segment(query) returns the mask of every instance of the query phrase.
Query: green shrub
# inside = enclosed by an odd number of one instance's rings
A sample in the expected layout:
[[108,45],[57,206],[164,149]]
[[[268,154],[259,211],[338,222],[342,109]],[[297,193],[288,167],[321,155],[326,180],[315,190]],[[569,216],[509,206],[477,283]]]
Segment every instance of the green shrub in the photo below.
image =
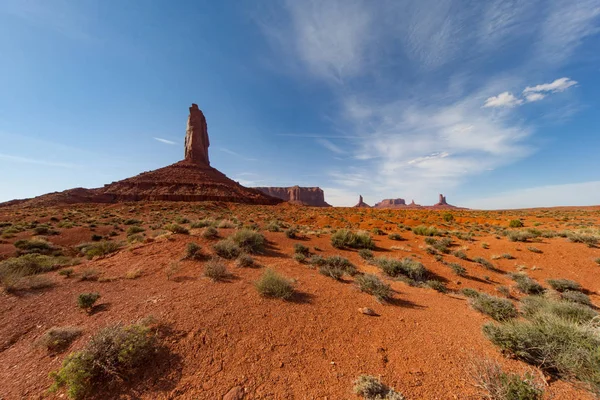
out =
[[241,251],[240,247],[230,238],[222,240],[213,245],[213,249],[215,250],[216,254],[224,258],[229,259],[235,259],[240,255]]
[[514,273],[510,274],[511,278],[516,282],[517,289],[523,293],[531,295],[536,295],[541,294],[545,292],[545,288],[533,279],[522,273]]
[[489,261],[482,257],[475,257],[474,259],[473,257],[473,262],[477,263],[484,267],[486,269],[490,270],[494,270],[495,268],[493,264]]
[[428,280],[427,282],[426,280],[426,285],[430,288],[431,288],[441,293],[446,293],[448,292],[448,288],[446,286],[444,282],[437,280]]
[[559,292],[563,292],[568,290],[575,291],[581,291],[581,285],[574,281],[566,279],[548,279],[546,282],[555,290]]
[[509,223],[509,227],[512,228],[520,228],[524,226],[523,222],[520,220],[511,220]]
[[465,268],[459,264],[457,263],[449,263],[448,265],[453,271],[456,275],[461,276],[466,276],[467,274],[467,272]]
[[451,254],[458,258],[464,260],[468,260],[468,256],[467,255],[464,251],[460,250],[456,250]]
[[95,269],[89,268],[85,268],[87,269],[82,270],[81,275],[79,278],[80,281],[94,281],[98,280],[100,273]]
[[577,303],[589,306],[593,306],[590,298],[585,294],[581,292],[577,291],[566,290],[561,294],[561,298],[566,301]]
[[366,232],[359,232],[355,233],[347,229],[340,229],[331,235],[331,242],[333,247],[338,248],[343,248],[368,249],[372,249],[376,247],[370,235]]
[[236,227],[236,224],[233,222],[229,220],[223,220],[219,222],[218,227],[218,228],[225,229],[232,229]]
[[112,241],[100,241],[102,242],[88,243],[84,243],[77,246],[77,250],[78,249],[82,255],[86,256],[86,258],[91,259],[97,256],[104,256],[117,251],[122,247],[123,244]]
[[330,267],[339,269],[351,276],[356,275],[357,271],[356,267],[347,259],[338,255],[334,255],[328,257],[324,259],[324,264]]
[[202,228],[211,227],[215,228],[216,227],[216,223],[217,222],[212,219],[206,218],[199,221],[195,222],[190,225],[192,229],[198,229]]
[[127,236],[128,236],[140,233],[145,231],[145,229],[139,226],[132,226],[127,229]]
[[330,277],[336,280],[340,280],[344,274],[344,270],[340,268],[327,265],[324,265],[319,267],[319,273],[326,276]]
[[314,266],[319,266],[327,264],[325,258],[320,255],[315,255],[317,254],[313,255],[308,259],[308,263]]
[[65,277],[66,278],[70,278],[74,272],[74,269],[72,268],[66,268],[59,271],[58,274]]
[[294,245],[294,253],[297,254],[301,254],[305,256],[306,257],[310,256],[310,249],[302,244],[298,243],[297,243],[295,244]]
[[526,242],[534,237],[535,236],[531,233],[527,231],[512,231],[507,234],[508,239],[512,242]]
[[73,341],[81,335],[83,331],[79,328],[73,327],[53,327],[48,330],[38,339],[37,344],[38,345],[45,348],[49,351],[55,353],[61,352],[67,349]]
[[354,282],[358,285],[359,290],[366,293],[373,295],[378,301],[385,301],[392,298],[392,291],[389,285],[382,282],[376,275],[369,274],[357,275]]
[[206,239],[213,239],[218,237],[218,231],[215,227],[211,226],[208,226],[202,231],[201,236]]
[[368,249],[360,249],[358,253],[360,257],[364,259],[365,260],[372,260],[374,256],[372,251]]
[[402,236],[400,234],[396,233],[392,233],[388,235],[388,238],[392,240],[399,241],[400,241],[404,240]]
[[249,255],[245,254],[240,254],[236,261],[236,265],[239,267],[246,268],[254,267],[255,265],[254,259]]
[[527,247],[528,250],[534,253],[538,253],[539,254],[543,253],[543,251],[535,247],[531,246]]
[[282,227],[279,221],[270,221],[265,227],[266,230],[270,232],[280,232],[282,229]]
[[447,212],[443,214],[443,218],[445,222],[450,222],[454,221],[454,217],[452,213]]
[[440,236],[441,234],[436,227],[431,226],[429,227],[422,225],[417,226],[412,228],[412,232],[417,235],[424,236]]
[[589,307],[585,305],[567,301],[555,300],[540,296],[528,296],[521,300],[521,311],[526,318],[533,318],[539,315],[550,315],[558,317],[568,321],[582,323],[590,321],[596,317],[598,313]]
[[415,281],[423,281],[426,279],[428,272],[422,264],[408,257],[406,257],[401,260],[384,257],[379,257],[375,259],[376,265],[387,275],[391,277],[398,277],[399,275],[403,275]]
[[294,239],[296,239],[298,236],[298,229],[293,227],[291,227],[284,231],[287,238]]
[[600,240],[600,236],[590,234],[573,232],[568,232],[567,236],[570,241],[576,243],[584,243],[589,247],[593,247],[597,246]]
[[157,349],[155,337],[150,328],[137,324],[127,326],[117,325],[105,328],[92,337],[89,343],[81,350],[70,354],[64,361],[60,370],[51,374],[54,383],[50,390],[55,391],[66,387],[68,396],[73,399],[82,399],[94,394],[98,394],[104,387],[134,376],[139,368],[146,366],[148,361],[153,357]]
[[203,258],[204,257],[201,246],[195,243],[191,242],[187,244],[186,248],[186,252],[184,258],[186,259],[199,260]]
[[14,246],[19,250],[19,254],[31,254],[35,253],[40,254],[45,254],[45,255],[53,253],[56,249],[53,245],[46,241],[41,239],[30,239],[32,240],[21,239],[14,242]]
[[530,373],[526,373],[524,378],[517,374],[507,373],[503,372],[499,364],[494,361],[486,360],[477,364],[474,372],[474,376],[477,382],[477,386],[484,391],[486,399],[493,400],[542,400],[543,396],[543,386],[535,381],[534,376]]
[[185,235],[189,234],[189,230],[186,228],[180,225],[175,223],[171,223],[164,226],[164,229],[175,234],[185,234]]
[[513,303],[509,300],[489,295],[485,293],[478,293],[478,295],[471,298],[471,304],[474,309],[493,318],[498,321],[503,321],[509,319],[514,318],[518,315],[517,310]]
[[301,253],[294,253],[293,255],[293,259],[298,262],[301,263],[302,263],[306,262],[307,258],[307,256]]
[[129,219],[125,221],[124,220],[124,225],[139,225],[143,222],[142,221],[135,219]]
[[476,290],[471,288],[465,288],[461,290],[461,293],[465,296],[469,298],[474,298],[478,297],[480,293]]
[[36,254],[28,254],[22,256],[5,260],[0,262],[0,283],[4,284],[9,281],[13,281],[28,276],[47,272],[55,270],[65,266],[73,265],[77,264],[77,260],[66,257],[58,257]]
[[285,300],[291,298],[295,292],[292,284],[286,277],[281,276],[271,269],[267,269],[255,284],[257,291],[263,296],[267,297],[280,298]]
[[385,232],[381,229],[376,227],[371,230],[371,232],[375,235],[385,235]]
[[248,229],[242,229],[237,231],[230,237],[232,241],[240,247],[244,251],[255,254],[263,252],[265,247],[265,237],[261,234],[255,231]]
[[77,303],[79,308],[83,309],[89,312],[91,311],[93,307],[97,300],[101,297],[99,293],[81,293],[77,298]]
[[362,375],[354,382],[354,393],[361,396],[367,400],[405,400],[405,397],[400,393],[382,383],[379,379],[372,376]]
[[225,265],[219,258],[213,258],[205,263],[204,270],[204,275],[214,281],[219,281],[225,279],[229,274]]

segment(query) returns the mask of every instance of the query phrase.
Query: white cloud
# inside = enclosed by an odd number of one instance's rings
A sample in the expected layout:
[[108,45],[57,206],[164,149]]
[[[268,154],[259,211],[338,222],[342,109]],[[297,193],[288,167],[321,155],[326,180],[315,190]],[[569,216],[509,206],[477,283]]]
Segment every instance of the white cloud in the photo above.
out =
[[510,108],[514,107],[523,103],[523,100],[519,99],[509,92],[504,92],[496,96],[490,97],[484,103],[483,107],[506,107]]
[[531,87],[526,87],[523,91],[524,95],[546,92],[554,93],[558,92],[562,92],[571,87],[577,84],[578,82],[566,77],[557,79],[551,83],[541,84]]
[[168,144],[171,145],[177,145],[177,143],[173,141],[161,138],[155,137],[154,138],[154,139],[162,143]]
[[330,141],[326,139],[322,138],[316,139],[317,143],[318,143],[327,149],[337,154],[345,154],[346,152],[338,146]]
[[527,102],[533,102],[541,100],[545,98],[546,96],[545,94],[539,93],[526,93],[528,94],[524,94],[524,96]]
[[321,189],[323,189],[325,196],[325,201],[329,204],[340,207],[351,207],[357,204],[358,202],[359,195],[358,191],[354,191],[332,187],[325,187]]
[[460,204],[470,208],[489,209],[529,208],[540,207],[567,206],[600,205],[600,181],[592,181],[590,182],[550,185],[520,189],[499,193],[490,197],[470,199]]
[[42,160],[10,155],[4,154],[0,154],[0,160],[3,160],[11,162],[31,164],[41,165],[53,167],[73,168],[77,166],[76,165],[68,163],[57,162]]

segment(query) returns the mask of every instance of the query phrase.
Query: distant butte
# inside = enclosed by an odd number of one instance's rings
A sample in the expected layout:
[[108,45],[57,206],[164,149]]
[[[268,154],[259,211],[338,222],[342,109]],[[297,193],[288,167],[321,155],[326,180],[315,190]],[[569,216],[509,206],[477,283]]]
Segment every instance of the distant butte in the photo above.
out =
[[102,188],[92,189],[79,188],[47,194],[31,199],[11,201],[0,205],[21,204],[27,206],[84,203],[111,203],[133,201],[216,201],[268,205],[281,203],[282,200],[268,195],[256,189],[247,188],[232,180],[216,169],[210,166],[208,150],[209,142],[206,119],[196,104],[192,104],[189,110],[185,141],[185,159],[174,164],[106,185]]
[[278,198],[291,203],[295,204],[319,207],[331,207],[331,205],[325,202],[324,193],[322,189],[318,187],[301,187],[296,185],[291,187],[256,187],[254,188],[270,196]]
[[367,204],[363,201],[363,199],[362,195],[359,195],[359,202],[353,207],[356,208],[370,208],[371,206]]

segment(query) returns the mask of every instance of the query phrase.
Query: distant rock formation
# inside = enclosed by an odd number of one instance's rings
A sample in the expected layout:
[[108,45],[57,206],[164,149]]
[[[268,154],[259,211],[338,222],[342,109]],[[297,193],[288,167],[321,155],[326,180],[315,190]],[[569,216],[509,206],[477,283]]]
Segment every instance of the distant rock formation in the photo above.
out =
[[446,201],[446,197],[444,195],[440,194],[439,195],[439,201],[436,205],[440,206],[443,205],[448,205]]
[[359,195],[359,202],[353,207],[358,208],[369,208],[372,206],[370,206],[363,201],[363,199],[362,195]]
[[256,187],[254,188],[270,196],[278,198],[288,202],[310,206],[321,207],[330,207],[332,206],[325,202],[324,193],[322,189],[318,187],[301,187],[296,185],[292,187]]
[[78,188],[44,195],[35,198],[4,203],[0,206],[7,206],[16,204],[31,206],[85,203],[108,203],[134,201],[215,201],[271,205],[283,202],[278,198],[272,197],[258,190],[247,188],[230,179],[215,168],[210,167],[208,153],[209,142],[206,119],[196,104],[191,104],[187,126],[185,144],[185,159],[169,166],[140,174],[136,176],[108,184],[101,188],[93,189]]
[[399,208],[406,207],[406,203],[404,199],[400,198],[396,198],[398,199],[385,199],[377,203],[372,207],[376,208]]
[[198,108],[197,104],[193,104],[189,109],[190,113],[188,117],[185,141],[185,160],[199,165],[210,166],[208,151],[208,148],[210,144],[207,129],[207,123],[203,112]]

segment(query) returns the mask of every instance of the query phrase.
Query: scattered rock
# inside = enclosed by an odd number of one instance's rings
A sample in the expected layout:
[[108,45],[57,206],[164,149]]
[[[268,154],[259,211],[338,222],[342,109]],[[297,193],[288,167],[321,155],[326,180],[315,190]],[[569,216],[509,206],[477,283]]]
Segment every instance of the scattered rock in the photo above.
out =
[[223,400],[242,400],[245,394],[245,393],[242,387],[238,386],[231,388],[228,393],[223,396]]
[[363,314],[370,316],[378,316],[378,314],[373,310],[367,307],[363,307],[365,308],[359,308],[358,311]]

